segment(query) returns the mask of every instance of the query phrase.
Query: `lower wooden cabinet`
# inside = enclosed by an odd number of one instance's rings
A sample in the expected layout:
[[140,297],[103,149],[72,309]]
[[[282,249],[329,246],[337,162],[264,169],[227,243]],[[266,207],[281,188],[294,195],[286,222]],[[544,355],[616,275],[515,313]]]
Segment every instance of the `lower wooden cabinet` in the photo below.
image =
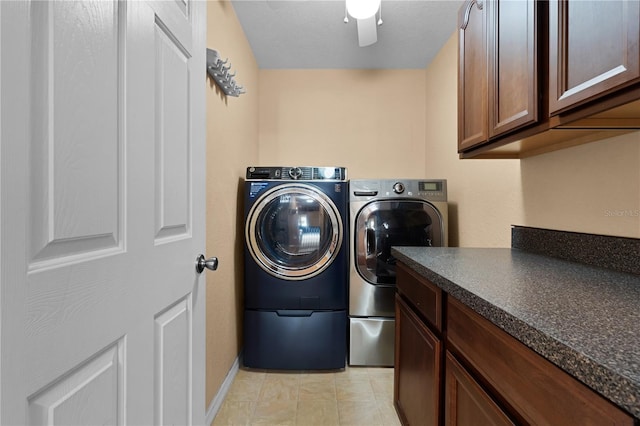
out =
[[[553,425],[637,425],[633,417],[592,390],[456,299],[446,294],[429,281],[406,269],[406,265],[398,264],[397,286],[396,305],[396,331],[394,401],[401,422],[405,425],[508,425],[512,424]],[[416,297],[420,305],[413,301],[411,295]]]
[[633,425],[633,419],[617,407],[498,327],[457,300],[450,297],[447,303],[447,349],[453,353],[460,359],[464,359],[495,397],[510,407],[510,414],[523,423],[532,424],[567,425],[578,424],[607,425]]
[[440,421],[441,375],[442,341],[435,335],[400,297],[396,294],[396,345],[394,395],[394,401],[400,418],[403,424],[420,426],[433,425],[438,425]]
[[491,397],[462,366],[451,353],[446,352],[445,407],[445,425],[450,426],[456,425],[461,426],[494,425],[498,426],[505,425],[515,425],[508,416]]

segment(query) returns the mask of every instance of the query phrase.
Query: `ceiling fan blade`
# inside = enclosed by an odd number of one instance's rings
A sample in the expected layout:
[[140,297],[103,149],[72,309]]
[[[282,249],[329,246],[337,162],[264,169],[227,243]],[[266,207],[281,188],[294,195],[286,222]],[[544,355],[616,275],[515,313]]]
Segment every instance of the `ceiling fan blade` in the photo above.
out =
[[364,19],[357,19],[357,25],[359,46],[362,47],[368,46],[377,42],[377,32],[376,19],[375,15],[371,17]]

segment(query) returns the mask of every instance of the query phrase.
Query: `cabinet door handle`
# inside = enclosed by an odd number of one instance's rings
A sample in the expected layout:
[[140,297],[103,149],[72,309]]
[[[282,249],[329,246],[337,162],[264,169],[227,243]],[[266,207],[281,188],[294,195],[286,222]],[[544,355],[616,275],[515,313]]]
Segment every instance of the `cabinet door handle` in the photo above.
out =
[[464,18],[460,27],[462,30],[466,30],[467,25],[468,26],[471,10],[472,9],[474,4],[476,4],[479,10],[483,10],[483,0],[477,0],[469,3],[465,11]]

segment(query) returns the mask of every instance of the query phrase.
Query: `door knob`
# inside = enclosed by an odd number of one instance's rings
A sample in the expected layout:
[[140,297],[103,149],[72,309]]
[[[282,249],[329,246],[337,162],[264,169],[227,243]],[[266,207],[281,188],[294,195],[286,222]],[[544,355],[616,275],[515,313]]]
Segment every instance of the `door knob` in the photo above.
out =
[[205,268],[213,271],[217,270],[218,265],[218,261],[217,257],[212,257],[208,259],[205,259],[204,255],[200,254],[196,260],[196,270],[199,274],[203,272]]

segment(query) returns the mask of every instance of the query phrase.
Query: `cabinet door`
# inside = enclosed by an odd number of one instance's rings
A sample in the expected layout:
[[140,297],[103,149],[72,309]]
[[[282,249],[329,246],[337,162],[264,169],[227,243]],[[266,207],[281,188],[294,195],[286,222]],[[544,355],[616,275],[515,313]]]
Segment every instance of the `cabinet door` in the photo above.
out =
[[510,419],[464,368],[460,364],[447,350],[446,356],[445,425],[449,426],[502,425],[515,425]]
[[491,0],[486,3],[488,50],[488,93],[489,137],[493,137],[524,126],[537,122],[538,117],[537,42],[537,5],[535,0],[513,1],[503,1]]
[[635,0],[595,1],[571,0],[552,0],[549,5],[549,26],[550,33],[549,48],[549,103],[551,115],[609,93],[618,88],[640,79],[640,2]]
[[458,76],[458,140],[459,152],[488,140],[487,65],[486,32],[486,11],[483,0],[469,0],[460,8],[459,23],[459,53]]
[[394,400],[403,424],[414,425],[438,425],[440,420],[440,400],[442,343],[424,324],[400,297],[396,295],[396,345],[394,393]]

